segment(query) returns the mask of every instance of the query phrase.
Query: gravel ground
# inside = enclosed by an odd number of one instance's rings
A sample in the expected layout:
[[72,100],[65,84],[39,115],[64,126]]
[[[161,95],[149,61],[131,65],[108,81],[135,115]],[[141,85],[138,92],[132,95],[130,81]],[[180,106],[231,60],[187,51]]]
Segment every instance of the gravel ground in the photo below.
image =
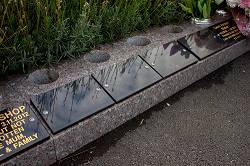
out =
[[92,143],[86,146],[64,160],[60,161],[57,165],[78,165],[101,166],[125,166],[129,165],[148,166],[160,165],[164,166],[169,165],[238,165],[250,165],[250,81],[250,53],[242,56],[231,63],[221,68],[208,76],[176,94],[158,105],[154,107]]

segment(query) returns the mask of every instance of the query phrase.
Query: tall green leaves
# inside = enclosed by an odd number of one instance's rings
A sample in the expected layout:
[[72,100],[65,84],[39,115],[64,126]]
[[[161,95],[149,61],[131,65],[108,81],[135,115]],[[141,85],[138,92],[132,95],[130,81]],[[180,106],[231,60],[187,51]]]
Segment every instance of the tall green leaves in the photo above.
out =
[[211,6],[212,0],[184,0],[184,2],[182,3],[180,3],[180,7],[181,5],[182,10],[190,14],[194,17],[203,18],[205,19],[210,18],[211,14]]
[[128,35],[132,32],[138,30],[143,30],[150,26],[164,24],[173,21],[180,20],[184,15],[179,9],[174,0],[0,0],[0,75],[7,72],[24,72],[30,67],[48,65],[54,64],[65,58],[73,58],[87,51],[101,43],[112,41]]
[[195,0],[186,0],[182,3],[179,3],[183,10],[188,13],[192,15],[194,18],[195,14],[194,12],[196,11],[194,9],[196,6]]

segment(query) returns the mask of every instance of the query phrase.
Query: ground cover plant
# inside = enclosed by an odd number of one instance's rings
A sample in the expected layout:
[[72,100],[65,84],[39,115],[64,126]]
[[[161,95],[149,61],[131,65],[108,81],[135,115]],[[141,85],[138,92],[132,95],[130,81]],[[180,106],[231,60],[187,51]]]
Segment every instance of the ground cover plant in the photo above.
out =
[[80,55],[101,43],[110,42],[129,35],[131,32],[144,30],[150,26],[166,24],[174,21],[178,21],[182,19],[184,15],[179,8],[178,3],[174,0],[0,0],[0,73],[1,77],[7,74],[25,72],[31,68],[54,64],[66,58],[75,58]]

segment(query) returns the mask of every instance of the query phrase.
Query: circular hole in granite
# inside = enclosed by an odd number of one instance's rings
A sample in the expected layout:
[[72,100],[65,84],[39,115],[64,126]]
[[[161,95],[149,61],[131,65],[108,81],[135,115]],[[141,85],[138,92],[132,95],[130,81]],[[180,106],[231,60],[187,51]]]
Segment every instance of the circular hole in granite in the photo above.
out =
[[172,26],[169,30],[170,33],[179,33],[183,32],[183,28],[179,26]]
[[150,39],[149,39],[145,37],[139,36],[133,36],[135,37],[131,37],[127,39],[127,43],[131,45],[138,46],[145,46],[151,43]]
[[91,53],[87,54],[84,56],[85,60],[91,63],[100,63],[108,61],[110,59],[110,55],[108,53],[104,52],[93,52],[95,53]]
[[35,84],[41,85],[43,84],[47,84],[51,83],[55,81],[59,78],[59,74],[56,71],[47,69],[40,69],[42,70],[37,70],[30,74],[28,78],[28,80]]

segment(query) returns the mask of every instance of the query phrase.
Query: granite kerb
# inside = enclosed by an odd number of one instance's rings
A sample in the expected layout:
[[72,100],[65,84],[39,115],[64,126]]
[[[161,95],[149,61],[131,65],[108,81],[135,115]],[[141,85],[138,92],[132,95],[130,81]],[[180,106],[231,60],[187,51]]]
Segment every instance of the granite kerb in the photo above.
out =
[[[171,76],[166,78],[152,86],[105,110],[84,120],[65,130],[57,134],[53,135],[45,124],[41,117],[36,113],[39,119],[47,129],[50,135],[50,139],[23,152],[11,158],[2,165],[48,165],[66,157],[80,148],[95,140],[145,111],[195,82],[224,65],[250,50],[250,40],[243,40],[205,59],[198,62]],[[27,81],[27,76],[14,79],[8,82],[6,86],[12,94],[17,93],[17,96],[21,96],[16,103],[20,105],[20,101],[30,102],[30,96],[41,93],[70,82],[81,77],[90,75],[107,66],[117,63],[117,61],[121,62],[126,60],[156,46],[178,38],[193,31],[191,28],[188,33],[187,31],[182,33],[164,36],[162,40],[144,48],[140,48],[139,51],[134,51],[132,55],[126,56],[116,61],[114,57],[117,50],[110,55],[114,58],[109,62],[98,65],[89,64],[81,70],[77,71],[78,74],[72,77],[68,77],[55,83],[39,86],[35,86]],[[62,72],[61,73],[60,77],[63,77],[68,73]],[[124,54],[125,47],[123,51],[119,51],[119,55]],[[62,69],[64,65],[58,67],[58,69]],[[138,47],[134,47],[133,50],[138,49]],[[196,30],[200,30],[202,28],[196,28]],[[11,101],[14,101],[13,95]],[[71,73],[76,69],[72,69]]]

